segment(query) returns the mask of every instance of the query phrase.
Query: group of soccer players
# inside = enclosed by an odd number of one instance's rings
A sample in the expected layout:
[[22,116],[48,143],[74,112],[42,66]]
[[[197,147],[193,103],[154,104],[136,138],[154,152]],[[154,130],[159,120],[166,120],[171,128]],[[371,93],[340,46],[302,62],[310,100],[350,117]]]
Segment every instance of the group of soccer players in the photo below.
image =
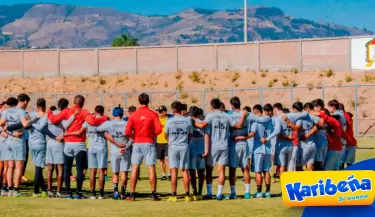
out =
[[[35,168],[34,189],[33,197],[64,197],[78,199],[87,198],[81,193],[86,170],[90,168],[90,179],[91,199],[104,199],[105,176],[110,158],[114,199],[135,200],[135,193],[140,165],[144,162],[148,169],[153,201],[160,201],[156,191],[156,159],[160,160],[163,173],[162,180],[167,180],[166,174],[168,168],[172,194],[167,201],[177,201],[177,181],[178,171],[182,173],[186,201],[212,198],[213,168],[217,166],[218,178],[217,200],[237,198],[235,186],[237,177],[236,171],[239,167],[243,173],[245,189],[244,199],[270,197],[272,170],[275,183],[284,171],[302,171],[304,167],[309,171],[318,170],[338,170],[346,165],[354,164],[357,143],[354,137],[352,115],[344,110],[344,106],[335,100],[329,101],[326,107],[322,100],[318,99],[308,103],[294,102],[291,112],[280,103],[241,108],[241,101],[237,96],[230,99],[231,110],[226,110],[223,102],[216,98],[210,101],[212,111],[204,115],[203,109],[193,106],[189,107],[178,101],[173,102],[171,106],[174,115],[168,115],[166,106],[160,106],[155,112],[149,108],[149,96],[143,92],[138,98],[140,108],[131,107],[128,117],[124,117],[124,110],[119,106],[113,108],[111,119],[105,115],[103,106],[97,105],[93,114],[84,109],[85,98],[78,94],[74,99],[74,107],[68,108],[69,101],[63,98],[58,101],[57,107],[52,107],[47,112],[45,99],[41,98],[36,101],[36,110],[28,115],[25,110],[31,100],[27,94],[20,94],[17,98],[9,97],[1,109],[0,130],[0,170],[1,196],[23,197],[20,188],[23,169],[27,154],[24,133],[28,130],[30,151]],[[76,164],[77,178],[76,189],[74,195],[70,186],[70,177],[74,159]],[[223,196],[226,165],[229,168],[230,195]],[[257,193],[250,195],[250,172],[255,172]],[[55,168],[57,172],[56,195],[52,190],[52,178]],[[47,188],[44,183],[43,169],[47,166],[48,170],[47,175]],[[131,173],[130,190],[127,194],[128,173]],[[96,193],[96,177],[98,173],[99,194]],[[204,182],[206,182],[207,194],[202,196]],[[62,194],[63,181],[65,185],[66,195]],[[265,191],[261,191],[264,179]]]

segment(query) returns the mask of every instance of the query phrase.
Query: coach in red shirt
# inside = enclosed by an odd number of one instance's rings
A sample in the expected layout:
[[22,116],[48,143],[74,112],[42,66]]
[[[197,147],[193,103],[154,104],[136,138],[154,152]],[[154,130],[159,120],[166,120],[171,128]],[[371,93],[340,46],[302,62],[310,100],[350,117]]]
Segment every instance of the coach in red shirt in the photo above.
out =
[[148,94],[143,93],[138,96],[140,108],[131,115],[127,124],[125,132],[126,136],[132,137],[134,139],[132,155],[132,173],[131,180],[130,193],[126,200],[135,200],[135,190],[137,182],[137,172],[144,159],[149,171],[149,179],[151,187],[153,201],[160,201],[156,193],[156,175],[155,171],[156,157],[156,153],[155,142],[156,138],[162,131],[162,126],[159,120],[158,114],[154,111],[150,110],[148,106],[150,100]]
[[[72,193],[70,187],[70,174],[73,162],[75,157],[76,162],[77,176],[76,183],[77,181],[76,195],[74,195],[74,199],[83,199],[86,197],[81,193],[84,176],[83,170],[86,168],[85,167],[87,161],[86,144],[85,145],[86,137],[86,131],[83,134],[77,135],[64,136],[65,145],[64,148],[64,179],[65,185],[67,192],[67,196],[70,200],[72,197]],[[90,114],[86,109],[82,109],[84,105],[85,99],[82,95],[77,95],[74,99],[74,107],[65,109],[58,114],[53,115],[51,109],[48,113],[48,118],[52,124],[58,124],[64,120],[68,120],[74,113],[75,117],[73,121],[67,129],[68,133],[80,130],[82,128],[82,124],[85,122],[93,126],[97,126],[109,119],[105,116],[97,118]]]

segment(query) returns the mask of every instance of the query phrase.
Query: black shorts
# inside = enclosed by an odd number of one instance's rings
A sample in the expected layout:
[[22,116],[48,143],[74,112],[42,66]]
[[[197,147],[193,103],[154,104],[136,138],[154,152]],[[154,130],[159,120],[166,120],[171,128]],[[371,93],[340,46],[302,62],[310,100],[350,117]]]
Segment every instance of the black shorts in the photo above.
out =
[[167,158],[168,156],[168,144],[156,144],[156,158],[159,160],[164,160],[166,156]]

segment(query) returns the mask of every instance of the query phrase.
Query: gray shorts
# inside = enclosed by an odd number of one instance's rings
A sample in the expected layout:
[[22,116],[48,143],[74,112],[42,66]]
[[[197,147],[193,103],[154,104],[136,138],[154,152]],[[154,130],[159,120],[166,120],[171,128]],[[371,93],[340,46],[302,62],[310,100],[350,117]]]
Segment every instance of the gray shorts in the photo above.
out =
[[0,143],[0,161],[4,161],[4,157],[5,157],[3,153],[7,150],[4,149],[6,149],[5,140],[1,142]]
[[338,151],[330,150],[327,153],[327,154],[324,167],[326,171],[335,170],[339,170],[340,168],[340,160],[342,153],[342,151]]
[[82,151],[87,152],[86,146],[85,142],[66,142],[65,145],[64,150],[64,154],[70,157],[74,157],[75,156],[80,152]]
[[33,162],[36,167],[39,167],[44,168],[46,164],[46,144],[34,144],[30,143],[30,154],[31,152]]
[[88,168],[93,169],[99,169],[108,168],[108,150],[107,146],[102,146],[104,147],[90,147],[88,150]]
[[8,137],[5,143],[4,156],[3,154],[4,160],[9,161],[25,161],[26,159],[26,155],[28,154],[26,151],[26,145],[24,140],[22,139],[12,137]]
[[248,157],[250,160],[253,156],[253,152],[254,142],[253,137],[252,139],[248,139],[247,141],[248,151]]
[[207,165],[212,166],[216,166],[216,164],[225,165],[227,165],[228,161],[228,150],[211,150],[211,152],[207,157]]
[[195,171],[195,169],[199,170],[201,169],[205,169],[206,165],[205,164],[205,159],[201,157],[201,154],[189,154],[189,169],[194,169]]
[[315,156],[315,162],[324,162],[325,159],[327,154],[328,146],[329,145],[324,145],[324,146],[317,148]]
[[232,145],[234,146],[229,146],[228,150],[229,154],[228,159],[228,166],[232,168],[247,168],[248,166],[248,161],[249,157],[248,150],[248,146],[246,145]]
[[254,153],[254,172],[268,172],[272,170],[272,155],[270,154],[268,154]]
[[[289,165],[292,159],[293,149],[293,147],[289,146],[285,146],[283,147],[275,153],[275,164],[281,166],[285,166],[289,167]],[[290,165],[293,166],[293,164]]]
[[294,171],[296,171],[296,166],[297,166],[299,162],[296,161],[300,161],[297,159],[300,159],[300,147],[298,146],[293,146],[292,149],[292,156],[288,165],[288,170],[289,172]]
[[131,156],[130,152],[126,152],[126,153],[122,155],[116,154],[110,154],[112,172],[115,173],[122,172],[126,171],[125,172],[131,171]]
[[302,144],[301,147],[301,165],[303,166],[307,164],[314,164],[315,161],[316,147],[315,145],[307,144]]
[[155,144],[147,143],[136,143],[138,144],[133,144],[133,149],[131,159],[132,164],[141,165],[143,161],[144,159],[147,166],[151,166],[156,164],[156,151]]
[[169,145],[168,148],[168,152],[169,168],[172,169],[176,169],[174,168],[181,169],[189,169],[189,147],[187,146]]
[[61,143],[51,139],[49,139],[47,143],[46,164],[64,164],[64,143]]
[[357,147],[355,146],[353,147],[345,147],[347,148],[343,151],[342,152],[341,160],[341,164],[351,164],[355,163],[355,159],[356,151]]

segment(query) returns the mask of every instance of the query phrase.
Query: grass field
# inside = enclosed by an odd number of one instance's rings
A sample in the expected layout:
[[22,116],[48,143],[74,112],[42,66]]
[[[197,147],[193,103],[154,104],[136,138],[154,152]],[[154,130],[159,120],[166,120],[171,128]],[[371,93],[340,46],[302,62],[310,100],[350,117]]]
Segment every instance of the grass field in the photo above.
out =
[[[141,196],[150,193],[147,177],[147,170],[143,167],[141,170],[141,176],[144,179],[138,183],[137,190],[141,195],[135,202],[121,201],[115,201],[110,199],[102,200],[83,200],[77,201],[62,199],[54,199],[44,198],[34,199],[30,197],[20,198],[10,198],[4,197],[0,198],[0,217],[15,216],[19,217],[28,216],[95,216],[93,217],[118,215],[125,216],[161,216],[165,217],[170,216],[237,216],[252,216],[261,217],[276,216],[287,217],[300,216],[304,208],[289,208],[284,205],[280,197],[276,197],[269,199],[257,199],[245,200],[240,198],[235,201],[209,201],[183,202],[182,196],[179,202],[173,203],[163,201],[159,202],[152,202],[148,196]],[[357,152],[357,161],[359,161],[375,157],[375,150],[369,149],[359,149]],[[170,191],[170,182],[158,180],[158,191],[164,199]],[[359,140],[359,148],[375,148],[374,139],[367,138]],[[280,184],[276,183],[271,185],[271,194],[280,194]],[[236,186],[238,194],[242,195],[245,187],[239,178]],[[34,172],[32,163],[30,163],[27,170],[27,177],[32,178]],[[106,191],[108,191],[108,197],[112,189],[112,185],[109,180],[106,184]],[[179,181],[178,192],[182,194],[184,192],[181,181]],[[31,186],[22,188],[30,195],[32,194]],[[229,192],[229,184],[227,180],[224,191],[225,194]],[[84,188],[89,191],[89,182],[85,179]],[[255,193],[255,186],[253,180],[251,193]],[[216,192],[216,180],[212,191]],[[238,174],[242,175],[239,170]],[[160,178],[160,170],[158,174]]]

